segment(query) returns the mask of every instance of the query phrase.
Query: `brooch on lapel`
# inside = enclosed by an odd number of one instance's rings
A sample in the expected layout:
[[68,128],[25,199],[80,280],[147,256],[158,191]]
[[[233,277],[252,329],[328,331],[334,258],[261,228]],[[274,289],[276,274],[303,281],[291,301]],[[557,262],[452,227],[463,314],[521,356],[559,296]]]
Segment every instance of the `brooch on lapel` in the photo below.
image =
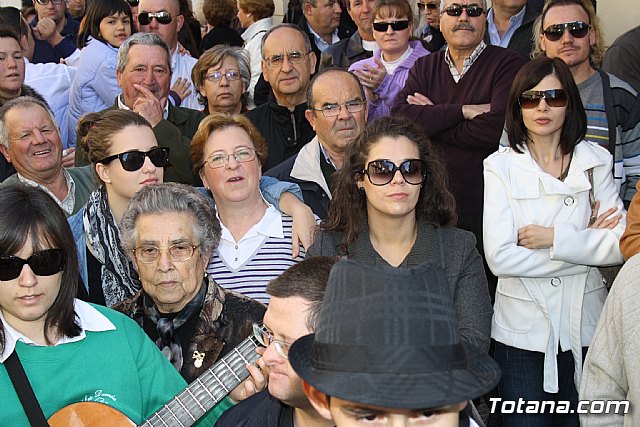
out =
[[197,350],[195,351],[194,352],[192,358],[195,359],[194,364],[195,367],[197,368],[201,368],[205,357],[205,353],[203,352],[198,352]]

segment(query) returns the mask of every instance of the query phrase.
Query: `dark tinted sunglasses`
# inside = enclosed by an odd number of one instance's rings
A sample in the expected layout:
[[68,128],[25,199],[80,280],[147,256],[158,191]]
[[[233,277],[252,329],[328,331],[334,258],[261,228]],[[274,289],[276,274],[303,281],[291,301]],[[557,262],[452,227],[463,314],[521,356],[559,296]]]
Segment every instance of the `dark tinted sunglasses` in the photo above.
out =
[[165,167],[169,165],[169,148],[165,147],[157,147],[145,152],[134,150],[106,157],[97,163],[107,164],[118,158],[122,166],[125,171],[136,171],[142,168],[145,161],[145,157],[148,157],[153,164],[157,167]]
[[155,19],[159,24],[166,25],[172,22],[172,18],[170,13],[165,11],[161,11],[156,13],[144,12],[138,14],[138,21],[140,25],[149,25],[152,19]]
[[538,107],[540,100],[544,98],[548,106],[553,107],[562,107],[567,105],[567,93],[562,89],[554,89],[556,90],[536,91],[526,91],[521,94],[519,101],[521,108],[526,109],[532,109]]
[[409,25],[409,20],[401,20],[403,21],[383,22],[373,22],[373,29],[378,32],[384,32],[388,31],[389,26],[395,31],[399,31],[407,29]]
[[139,5],[139,0],[126,0],[126,1],[131,7],[135,7]]
[[481,15],[485,11],[482,7],[475,5],[459,5],[455,4],[448,7],[444,9],[444,10],[447,15],[457,17],[462,15],[463,9],[466,9],[467,15],[470,17],[477,17]]
[[421,2],[418,2],[417,5],[418,9],[422,12],[424,12],[425,8],[432,11],[438,9],[438,5],[434,3],[427,3],[425,4]]
[[571,35],[575,38],[582,38],[586,36],[591,26],[581,21],[575,21],[571,22],[563,23],[551,25],[544,30],[544,34],[546,38],[550,41],[558,41],[564,35],[564,31],[568,29]]
[[417,185],[424,183],[426,175],[426,162],[419,159],[410,159],[403,162],[398,166],[389,160],[376,160],[369,162],[366,169],[360,172],[367,175],[371,184],[378,186],[386,185],[392,181],[398,169],[405,180],[408,184]]
[[62,249],[50,249],[41,251],[35,253],[25,260],[16,256],[0,256],[0,280],[5,281],[16,279],[20,274],[24,265],[28,264],[34,274],[40,276],[49,276],[54,275],[63,270],[66,260],[65,254]]

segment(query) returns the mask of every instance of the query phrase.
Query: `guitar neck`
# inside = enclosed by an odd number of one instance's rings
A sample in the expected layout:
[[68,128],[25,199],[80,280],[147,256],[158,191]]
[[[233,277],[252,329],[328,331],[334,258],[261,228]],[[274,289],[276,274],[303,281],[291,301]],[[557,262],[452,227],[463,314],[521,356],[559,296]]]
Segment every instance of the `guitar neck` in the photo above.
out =
[[245,365],[254,362],[260,357],[255,351],[259,344],[255,338],[251,335],[200,376],[185,389],[146,420],[141,426],[147,427],[160,426],[165,427],[171,425],[186,427],[191,426],[203,416],[226,396],[249,375]]

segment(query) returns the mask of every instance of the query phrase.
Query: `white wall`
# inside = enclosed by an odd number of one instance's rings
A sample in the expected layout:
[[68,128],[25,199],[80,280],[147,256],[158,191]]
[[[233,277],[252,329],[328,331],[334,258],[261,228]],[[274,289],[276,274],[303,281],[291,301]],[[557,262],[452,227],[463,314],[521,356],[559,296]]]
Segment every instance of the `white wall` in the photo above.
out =
[[605,44],[608,46],[620,35],[634,27],[640,25],[640,0],[599,0],[597,3],[597,13],[601,20],[604,33]]

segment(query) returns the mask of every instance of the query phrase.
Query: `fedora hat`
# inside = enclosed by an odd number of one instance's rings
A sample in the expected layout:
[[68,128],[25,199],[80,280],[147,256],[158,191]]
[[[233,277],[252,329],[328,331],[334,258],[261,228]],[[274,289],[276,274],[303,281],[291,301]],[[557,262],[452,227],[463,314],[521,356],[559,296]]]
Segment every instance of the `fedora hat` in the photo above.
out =
[[458,322],[444,272],[438,265],[430,264],[405,269],[366,265],[351,260],[338,262],[331,271],[315,334],[308,335],[297,340],[289,350],[290,364],[302,379],[328,395],[359,403],[399,409],[437,408],[475,398],[491,390],[500,380],[500,368],[490,357],[470,344],[461,341]]

